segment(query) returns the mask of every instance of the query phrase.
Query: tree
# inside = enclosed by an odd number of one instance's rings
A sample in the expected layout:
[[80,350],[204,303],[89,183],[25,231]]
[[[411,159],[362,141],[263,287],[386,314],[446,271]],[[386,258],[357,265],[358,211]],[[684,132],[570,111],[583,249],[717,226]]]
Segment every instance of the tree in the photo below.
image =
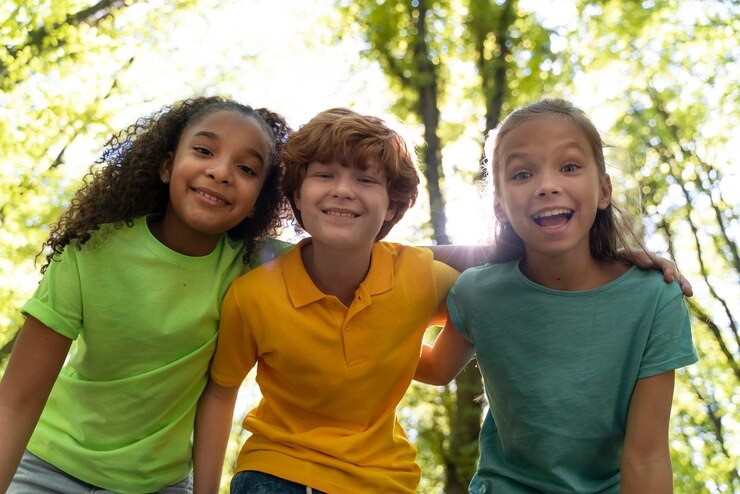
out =
[[[442,173],[441,150],[459,131],[459,126],[441,123],[440,108],[453,92],[452,66],[468,65],[477,69],[477,76],[463,81],[468,84],[462,91],[463,96],[482,102],[484,127],[478,136],[481,142],[486,130],[495,128],[504,110],[512,108],[536,91],[552,89],[567,63],[550,50],[550,32],[539,24],[534,15],[520,10],[517,1],[472,0],[465,2],[438,1],[422,2],[338,2],[345,19],[359,25],[358,31],[367,43],[366,56],[379,63],[401,96],[392,108],[404,119],[411,117],[422,123],[424,137],[422,167],[426,178],[434,237],[439,244],[448,242],[445,228],[444,199],[440,185]],[[477,398],[482,392],[481,378],[476,366],[472,363],[456,379],[454,384],[440,394],[416,388],[411,403],[419,406],[418,394],[424,395],[428,401],[438,404],[446,417],[445,424],[450,433],[449,440],[440,440],[439,418],[426,414],[429,423],[419,428],[417,442],[420,450],[428,449],[436,460],[444,465],[445,493],[466,492],[478,453],[478,436],[480,431],[481,403]],[[476,115],[470,115],[464,126],[477,126]],[[450,136],[446,141],[439,135]]]
[[694,340],[700,357],[699,364],[679,371],[671,434],[676,493],[740,491],[740,474],[737,463],[739,426],[736,394],[740,381],[740,337],[738,330],[737,284],[740,279],[740,262],[737,245],[739,203],[732,199],[733,136],[726,129],[738,128],[737,61],[731,56],[736,47],[735,33],[740,25],[735,1],[681,2],[666,0],[638,7],[631,2],[584,2],[582,24],[590,27],[586,39],[579,33],[581,45],[591,47],[583,57],[594,57],[593,52],[611,55],[598,57],[603,66],[616,71],[624,83],[606,103],[618,109],[615,128],[617,142],[634,161],[634,166],[626,168],[624,180],[628,190],[639,190],[646,213],[646,233],[651,245],[670,254],[694,284],[696,295],[686,301],[692,315]]
[[0,125],[0,229],[0,249],[3,253],[0,280],[0,364],[7,357],[22,320],[18,308],[39,279],[33,261],[46,237],[48,224],[55,220],[84,171],[77,163],[67,163],[67,154],[85,141],[93,140],[101,144],[112,129],[110,123],[116,113],[127,105],[122,99],[122,82],[134,62],[136,50],[131,48],[153,38],[161,15],[193,4],[193,0],[180,0],[176,2],[134,2],[119,0],[102,0],[90,6],[83,5],[79,1],[5,2],[0,8],[0,17],[6,20],[0,25],[0,38],[5,49],[0,52],[0,106],[5,110]]

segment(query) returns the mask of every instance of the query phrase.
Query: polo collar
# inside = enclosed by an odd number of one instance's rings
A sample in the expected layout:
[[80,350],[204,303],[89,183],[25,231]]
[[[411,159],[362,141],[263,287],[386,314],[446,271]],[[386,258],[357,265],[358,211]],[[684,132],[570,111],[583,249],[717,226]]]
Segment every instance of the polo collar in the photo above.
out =
[[[282,271],[289,297],[294,307],[298,308],[328,297],[315,286],[303,264],[301,254],[301,248],[311,242],[311,238],[304,238],[295,247],[282,256]],[[394,257],[389,246],[381,242],[375,242],[372,249],[370,269],[365,279],[358,288],[359,295],[371,296],[386,292],[392,289],[394,276]]]

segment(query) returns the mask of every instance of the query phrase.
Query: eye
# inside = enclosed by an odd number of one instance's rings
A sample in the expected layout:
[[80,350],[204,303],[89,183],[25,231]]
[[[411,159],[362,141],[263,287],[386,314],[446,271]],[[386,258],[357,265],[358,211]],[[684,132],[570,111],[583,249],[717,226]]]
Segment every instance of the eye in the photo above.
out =
[[252,176],[257,176],[257,173],[253,167],[249,165],[243,164],[237,165],[237,167],[241,172],[242,172],[247,175]]
[[378,184],[379,180],[373,177],[369,176],[361,176],[357,179],[360,183],[369,184]]
[[512,175],[511,179],[514,180],[525,180],[530,179],[532,175],[529,171],[521,170]]
[[208,148],[201,146],[194,146],[193,149],[194,149],[196,153],[201,154],[207,156],[213,156],[213,154]]
[[561,171],[567,173],[572,173],[579,170],[581,168],[578,164],[574,163],[571,163],[567,164],[561,168]]

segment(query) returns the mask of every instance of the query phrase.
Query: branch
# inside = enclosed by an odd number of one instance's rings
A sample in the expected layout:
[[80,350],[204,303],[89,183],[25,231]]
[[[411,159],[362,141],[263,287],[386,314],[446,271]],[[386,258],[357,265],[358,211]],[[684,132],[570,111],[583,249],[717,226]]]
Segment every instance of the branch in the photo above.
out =
[[[140,0],[101,0],[96,4],[73,14],[68,14],[63,21],[49,26],[45,25],[29,31],[24,41],[6,48],[6,54],[14,61],[24,50],[28,49],[37,56],[42,53],[47,38],[64,26],[72,26],[76,27],[83,23],[92,26],[97,25],[102,19],[114,12]],[[10,72],[9,65],[0,62],[0,81],[5,80]],[[61,40],[54,49],[65,45],[65,41]]]
[[[668,148],[664,145],[655,146],[646,141],[645,143],[647,147],[652,147],[658,154],[662,162],[669,164],[669,173],[681,190],[685,200],[687,213],[685,218],[691,230],[695,248],[700,274],[708,288],[712,298],[718,302],[723,308],[727,316],[729,322],[729,326],[732,331],[740,347],[740,335],[734,318],[726,301],[719,295],[710,281],[708,272],[702,251],[701,244],[698,233],[699,229],[694,222],[692,218],[693,206],[692,198],[681,176],[674,173],[671,164],[675,161]],[[642,112],[633,107],[634,111],[634,116],[646,125]]]
[[[727,347],[721,334],[721,330],[709,315],[704,308],[699,305],[693,298],[686,298],[687,305],[696,318],[704,323],[713,335],[733,372],[740,382],[740,367],[730,349]],[[658,229],[663,230],[666,237],[666,241],[668,245],[668,251],[671,258],[675,259],[675,246],[674,248],[672,233],[667,222],[664,220],[657,225]]]
[[[707,176],[711,177],[711,172],[717,170],[710,164],[705,162],[689,148],[683,145],[678,126],[674,123],[669,112],[666,110],[660,95],[653,87],[649,86],[646,89],[656,110],[663,120],[663,124],[669,132],[675,143],[684,155],[693,157],[707,172]],[[731,254],[732,260],[736,273],[740,274],[740,256],[738,252],[736,244],[730,239],[727,233],[728,229],[719,207],[715,202],[712,194],[708,193],[707,195],[719,226],[720,233]],[[701,182],[698,178],[694,181],[700,189],[703,189]],[[695,150],[699,148],[696,142],[693,142]]]

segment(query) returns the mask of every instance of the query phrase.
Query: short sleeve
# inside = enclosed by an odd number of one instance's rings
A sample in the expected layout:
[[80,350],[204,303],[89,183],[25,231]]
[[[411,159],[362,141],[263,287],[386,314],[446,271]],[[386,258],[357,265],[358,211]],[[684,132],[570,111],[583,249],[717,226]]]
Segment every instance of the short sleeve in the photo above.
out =
[[226,293],[222,304],[218,337],[216,350],[211,365],[210,373],[213,380],[220,385],[227,387],[239,386],[256,362],[257,356],[257,347],[255,338],[243,316],[238,297],[238,288],[234,282]]
[[683,296],[676,284],[672,284],[664,287],[658,302],[643,357],[638,374],[638,378],[648,377],[695,363],[698,359],[693,344],[688,310]]
[[462,335],[465,339],[474,344],[474,338],[471,332],[470,327],[465,317],[470,311],[466,310],[464,292],[467,284],[468,274],[464,272],[457,280],[450,290],[447,297],[447,304],[448,316],[455,327]]
[[67,245],[63,251],[50,263],[40,283],[32,297],[21,308],[21,312],[38,320],[45,325],[61,335],[74,340],[79,336],[83,323],[83,306],[78,258],[84,256],[84,252],[73,245]]
[[435,315],[435,319],[444,318],[447,316],[446,304],[444,303],[450,290],[459,276],[459,272],[446,264],[438,261],[433,261],[432,267],[435,284],[435,288],[438,295],[438,299],[442,301],[439,306]]

